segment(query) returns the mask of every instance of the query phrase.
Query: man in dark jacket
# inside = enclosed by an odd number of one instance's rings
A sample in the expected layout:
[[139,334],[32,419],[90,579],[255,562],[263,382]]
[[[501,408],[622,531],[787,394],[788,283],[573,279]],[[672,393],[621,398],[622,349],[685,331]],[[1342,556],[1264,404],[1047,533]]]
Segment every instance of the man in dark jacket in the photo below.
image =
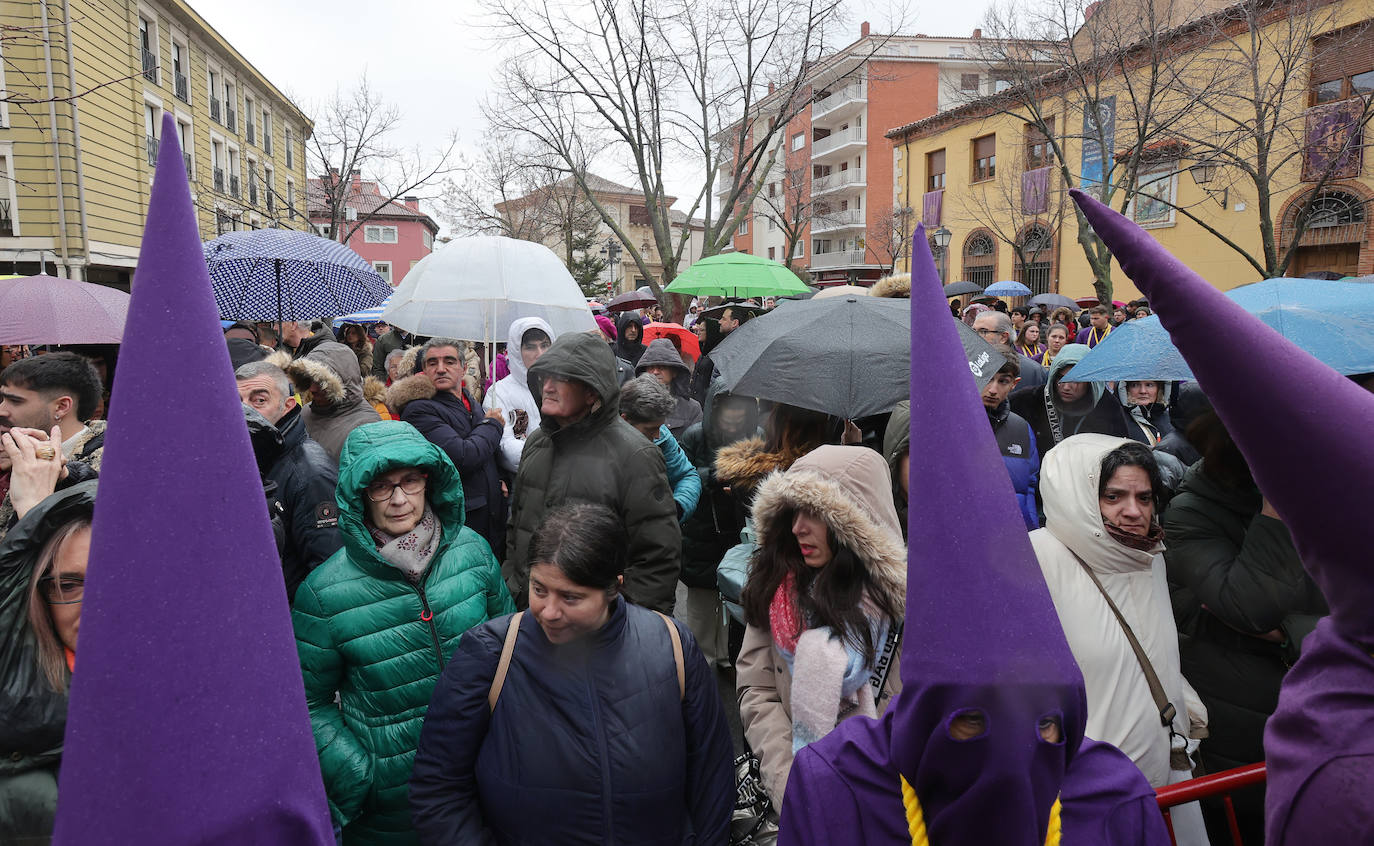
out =
[[625,592],[635,603],[668,614],[672,610],[679,569],[682,536],[661,450],[619,416],[620,387],[612,353],[601,338],[588,333],[562,334],[528,372],[530,392],[542,401],[540,427],[528,435],[513,487],[503,572],[513,597],[522,608],[528,604],[529,543],[547,510],[566,501],[577,500],[608,505],[622,520],[630,540],[624,584]]
[[1040,466],[1040,458],[1034,434],[1026,421],[1011,410],[1008,398],[1019,381],[1019,357],[1009,346],[1000,346],[1006,361],[985,387],[982,394],[982,400],[997,441],[998,447],[1013,484],[1019,506],[1029,532],[1040,528],[1040,517],[1036,502],[1036,495]]
[[399,327],[392,326],[389,330],[378,337],[373,347],[373,363],[371,375],[380,380],[384,385],[389,382],[386,366],[386,359],[391,352],[404,349],[407,343],[406,334]]
[[[290,379],[280,368],[263,360],[242,365],[235,373],[240,399],[264,417],[280,434],[281,444],[274,457],[263,469],[264,479],[275,484],[277,501],[282,505],[285,540],[282,555],[283,574],[289,600],[293,599],[297,587],[311,571],[341,547],[342,541],[337,528],[337,506],[335,500],[337,466],[320,445],[308,436],[301,418],[301,409],[291,391]],[[255,440],[255,455],[260,447]]]
[[411,424],[432,443],[444,452],[459,470],[464,491],[466,525],[486,539],[495,552],[504,549],[504,505],[496,458],[505,424],[502,409],[496,407],[484,412],[481,404],[463,387],[467,346],[463,341],[435,337],[423,345],[416,359],[423,376],[432,387],[432,396],[409,401],[400,412],[401,419]]
[[335,335],[326,327],[322,327],[312,334],[309,321],[289,321],[282,324],[282,341],[293,359],[298,359],[306,356],[317,348],[322,343],[336,341]]
[[649,344],[635,368],[636,375],[647,373],[652,375],[669,390],[675,400],[674,408],[665,421],[674,438],[680,438],[689,426],[701,421],[703,417],[702,405],[690,396],[689,382],[690,372],[670,340],[660,337]]
[[[999,311],[984,311],[975,318],[972,328],[991,344],[1011,347],[1014,343],[1013,334],[1013,323],[1008,315]],[[1030,392],[1045,385],[1048,377],[1044,367],[1025,355],[1018,354],[1020,374],[1019,378],[1018,392]]]

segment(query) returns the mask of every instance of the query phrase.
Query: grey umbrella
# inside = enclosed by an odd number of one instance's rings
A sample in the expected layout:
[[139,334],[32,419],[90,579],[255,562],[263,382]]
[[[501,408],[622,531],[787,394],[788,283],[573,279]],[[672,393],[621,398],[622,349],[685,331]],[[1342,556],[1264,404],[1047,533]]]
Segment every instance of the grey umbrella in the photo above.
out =
[[[730,391],[819,411],[847,419],[854,419],[891,410],[897,403],[909,397],[911,332],[909,300],[852,296],[796,302],[757,318],[730,333],[712,352],[712,358]],[[1005,360],[1000,352],[961,322],[956,321],[972,373],[980,392]]]
[[983,291],[983,287],[969,281],[955,281],[944,286],[944,295],[948,298],[967,294],[980,293]]
[[1031,298],[1029,302],[1033,305],[1037,305],[1049,308],[1067,307],[1076,311],[1079,307],[1076,301],[1064,295],[1056,293],[1044,293]]

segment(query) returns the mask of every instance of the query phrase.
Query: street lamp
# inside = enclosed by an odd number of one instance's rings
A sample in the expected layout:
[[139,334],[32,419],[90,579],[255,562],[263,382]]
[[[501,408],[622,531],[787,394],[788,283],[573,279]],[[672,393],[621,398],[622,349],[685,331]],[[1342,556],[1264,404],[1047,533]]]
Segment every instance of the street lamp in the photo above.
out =
[[940,251],[940,278],[942,283],[946,282],[947,268],[947,250],[952,238],[952,232],[942,224],[931,235],[934,246]]
[[612,237],[607,240],[600,250],[600,254],[606,259],[608,268],[610,274],[609,293],[613,295],[617,287],[616,282],[616,277],[622,251],[622,247],[616,239]]
[[1202,188],[1208,195],[1217,200],[1224,210],[1227,206],[1229,195],[1229,188],[1223,188],[1220,193],[1220,197],[1207,186],[1215,178],[1219,165],[1213,160],[1200,160],[1188,168],[1196,185]]

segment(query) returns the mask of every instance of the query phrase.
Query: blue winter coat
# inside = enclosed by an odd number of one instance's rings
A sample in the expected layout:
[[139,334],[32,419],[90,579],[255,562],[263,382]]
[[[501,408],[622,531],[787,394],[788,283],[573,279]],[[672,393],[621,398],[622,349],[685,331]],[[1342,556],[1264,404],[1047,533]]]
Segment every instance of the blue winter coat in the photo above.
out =
[[1009,402],[1005,401],[997,408],[988,412],[990,422],[993,428],[999,449],[1012,481],[1020,508],[1028,530],[1040,529],[1041,521],[1036,502],[1040,461],[1035,435],[1026,420],[1011,411]]
[[685,695],[680,697],[671,640],[662,617],[618,599],[605,626],[581,639],[564,645],[551,644],[532,615],[525,614],[497,706],[491,712],[487,699],[511,617],[498,618],[467,631],[441,678],[426,715],[411,783],[412,820],[423,844],[638,844],[645,846],[725,843],[735,798],[731,741],[714,678],[686,626],[676,624],[684,651]]
[[654,441],[663,454],[669,482],[673,490],[673,497],[678,509],[679,523],[683,523],[692,516],[698,504],[702,490],[702,482],[699,474],[665,423],[660,428],[659,437]]

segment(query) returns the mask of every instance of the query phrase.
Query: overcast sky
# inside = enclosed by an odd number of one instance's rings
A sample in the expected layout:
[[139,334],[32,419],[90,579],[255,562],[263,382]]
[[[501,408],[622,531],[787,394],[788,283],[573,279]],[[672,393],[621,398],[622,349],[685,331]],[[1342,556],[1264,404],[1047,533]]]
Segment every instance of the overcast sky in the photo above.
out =
[[[401,108],[404,119],[392,144],[433,149],[441,145],[449,131],[457,130],[462,147],[471,150],[480,142],[484,128],[479,110],[500,55],[490,35],[475,17],[476,0],[394,0],[390,3],[339,0],[189,0],[201,16],[277,86],[291,95],[309,115],[339,87],[350,88],[365,71],[374,90]],[[912,0],[905,32],[956,36],[970,34],[981,18],[988,1],[947,2]],[[612,162],[598,168],[606,177],[624,179]],[[887,32],[886,22],[881,14],[873,18],[873,31]],[[862,14],[852,14],[855,38]],[[874,4],[855,2],[855,9],[871,9]],[[686,194],[691,185],[668,186]]]

